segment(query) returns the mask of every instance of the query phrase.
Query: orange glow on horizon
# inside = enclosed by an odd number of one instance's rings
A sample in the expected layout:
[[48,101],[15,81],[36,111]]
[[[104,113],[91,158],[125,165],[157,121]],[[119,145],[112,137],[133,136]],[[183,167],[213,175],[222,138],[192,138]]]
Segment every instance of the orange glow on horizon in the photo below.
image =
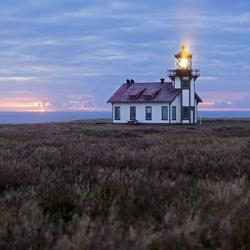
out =
[[0,105],[0,111],[4,111],[23,112],[48,112],[53,110],[51,105],[49,102],[37,101],[24,98],[15,98],[11,100],[1,100]]
[[75,105],[71,106],[61,106],[55,107],[48,101],[42,101],[35,98],[31,98],[27,97],[27,98],[22,97],[22,98],[18,97],[18,98],[1,99],[0,102],[0,112],[38,112],[42,113],[55,112],[110,112],[113,110],[109,107],[111,106],[104,107],[106,106],[102,107],[95,106],[91,107],[82,105],[78,106]]

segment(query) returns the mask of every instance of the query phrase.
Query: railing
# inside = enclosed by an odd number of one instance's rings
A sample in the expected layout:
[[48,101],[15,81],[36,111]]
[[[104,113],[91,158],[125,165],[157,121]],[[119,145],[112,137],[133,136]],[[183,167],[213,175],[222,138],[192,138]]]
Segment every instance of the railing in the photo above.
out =
[[168,73],[168,77],[182,76],[186,76],[199,77],[200,75],[200,70],[198,69],[184,70],[186,69],[178,69],[174,70],[169,70]]

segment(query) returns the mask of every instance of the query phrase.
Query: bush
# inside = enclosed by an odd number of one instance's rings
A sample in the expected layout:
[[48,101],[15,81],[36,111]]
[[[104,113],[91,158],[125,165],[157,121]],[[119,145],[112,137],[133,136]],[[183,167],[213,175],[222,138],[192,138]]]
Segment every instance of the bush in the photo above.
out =
[[250,154],[249,121],[241,122],[209,121],[202,126],[193,127],[149,126],[115,126],[105,122],[95,125],[91,122],[83,122],[36,125],[2,126],[0,132],[0,249],[173,249],[249,249],[250,222],[248,217],[250,206]]

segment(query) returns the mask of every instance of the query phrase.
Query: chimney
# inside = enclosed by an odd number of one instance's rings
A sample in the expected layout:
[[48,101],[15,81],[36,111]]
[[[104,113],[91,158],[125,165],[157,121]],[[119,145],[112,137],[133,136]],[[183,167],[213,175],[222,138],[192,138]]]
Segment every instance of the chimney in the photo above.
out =
[[131,83],[132,82],[128,79],[127,78],[126,82],[129,86]]
[[132,78],[130,82],[132,83],[130,84],[132,84],[136,83],[135,82]]
[[164,80],[166,79],[162,78],[160,80],[162,84],[166,81]]

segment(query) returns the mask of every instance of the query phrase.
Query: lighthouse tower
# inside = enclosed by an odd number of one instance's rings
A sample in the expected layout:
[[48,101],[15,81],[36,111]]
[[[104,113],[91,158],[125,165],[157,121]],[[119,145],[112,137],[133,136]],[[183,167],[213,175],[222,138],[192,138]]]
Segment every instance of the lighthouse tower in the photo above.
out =
[[199,98],[195,92],[195,84],[197,79],[200,75],[200,70],[192,68],[192,54],[188,53],[185,46],[182,46],[179,53],[175,55],[175,70],[169,70],[168,75],[172,81],[175,88],[181,90],[180,101],[180,123],[197,123],[197,109]]

